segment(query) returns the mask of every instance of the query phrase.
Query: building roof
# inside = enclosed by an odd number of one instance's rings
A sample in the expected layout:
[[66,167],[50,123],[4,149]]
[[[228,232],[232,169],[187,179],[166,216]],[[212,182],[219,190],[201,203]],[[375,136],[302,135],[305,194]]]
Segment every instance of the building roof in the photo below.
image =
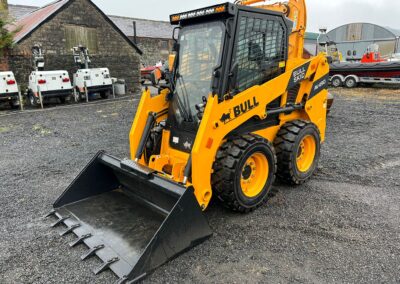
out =
[[56,14],[57,11],[70,1],[68,0],[58,0],[40,8],[37,8],[31,12],[22,17],[16,22],[14,26],[19,28],[20,30],[16,33],[14,37],[14,41],[18,43],[20,41],[36,29],[49,18]]
[[160,21],[141,19],[125,17],[115,16],[109,16],[112,21],[128,36],[130,37],[134,36],[134,32],[133,23],[134,21],[136,24],[136,35],[139,37],[155,38],[170,39],[172,38],[173,28],[169,22],[164,21]]
[[385,27],[386,29],[390,31],[398,37],[400,37],[400,30],[398,29],[394,29],[389,27]]
[[[173,26],[169,22],[165,21],[159,21],[126,17],[111,15],[107,17],[109,17],[112,21],[125,35],[129,37],[133,37],[134,33],[133,22],[136,21],[136,32],[138,37],[157,38],[167,39],[171,39],[173,30]],[[26,15],[33,12],[38,9],[38,7],[21,5],[17,5],[9,4],[9,11],[11,16],[18,20],[19,20]]]
[[30,13],[39,8],[39,7],[23,5],[17,5],[9,4],[8,7],[10,15],[16,19],[17,20],[18,20],[27,14]]
[[[52,18],[63,8],[67,6],[67,4],[71,3],[75,0],[56,0],[40,8],[36,7],[22,6],[22,8],[27,10],[31,8],[33,9],[27,14],[23,16],[18,17],[20,10],[16,9],[19,5],[9,5],[14,7],[9,10],[11,15],[17,19],[16,23],[8,27],[11,30],[18,30],[14,37],[14,41],[17,43],[23,40],[43,24]],[[90,0],[87,1],[104,16],[104,17],[125,40],[133,47],[134,47],[139,54],[142,54],[142,52],[135,43],[131,41],[123,31],[106,15]],[[14,10],[14,14],[12,14]]]
[[[397,36],[395,30],[386,28],[375,24],[367,23],[351,23],[344,25],[340,26],[328,32],[327,36],[329,40],[337,43],[348,42],[360,42],[364,41],[385,40],[395,40]],[[322,37],[321,36],[321,40],[326,40],[326,36]]]

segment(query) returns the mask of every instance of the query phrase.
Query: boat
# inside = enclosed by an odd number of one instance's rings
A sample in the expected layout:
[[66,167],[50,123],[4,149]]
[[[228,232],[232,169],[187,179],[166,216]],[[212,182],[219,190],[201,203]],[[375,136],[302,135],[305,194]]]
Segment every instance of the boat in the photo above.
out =
[[359,83],[372,84],[376,83],[393,84],[400,84],[400,61],[389,61],[381,57],[380,53],[377,51],[368,51],[364,55],[360,62],[348,62],[330,63],[330,81],[333,87],[339,87],[343,86],[350,88],[356,87]]

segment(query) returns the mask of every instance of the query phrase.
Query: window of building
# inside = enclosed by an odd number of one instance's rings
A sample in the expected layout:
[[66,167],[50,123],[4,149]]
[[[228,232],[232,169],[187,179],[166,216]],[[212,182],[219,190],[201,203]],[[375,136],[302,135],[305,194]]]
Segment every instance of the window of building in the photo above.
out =
[[168,41],[164,40],[160,41],[160,49],[167,50],[169,49],[169,46]]
[[254,18],[250,16],[240,16],[239,31],[234,61],[237,66],[236,90],[243,91],[255,85],[264,83],[283,73],[284,69],[279,63],[286,60],[286,51],[285,47],[286,39],[286,30],[282,23],[278,18],[272,17]]
[[357,55],[357,51],[355,49],[353,52],[353,56],[356,56]]
[[351,56],[352,53],[351,50],[348,50],[347,52],[347,56]]
[[67,49],[71,49],[74,47],[81,45],[86,47],[89,49],[90,53],[94,54],[98,52],[98,41],[97,32],[95,28],[90,28],[81,26],[71,25],[67,25],[63,28],[65,29],[66,47]]

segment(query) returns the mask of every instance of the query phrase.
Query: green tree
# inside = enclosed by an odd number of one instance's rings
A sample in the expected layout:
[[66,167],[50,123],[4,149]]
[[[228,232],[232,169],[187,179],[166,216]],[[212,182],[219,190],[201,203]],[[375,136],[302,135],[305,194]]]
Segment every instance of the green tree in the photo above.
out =
[[0,55],[3,55],[6,50],[12,47],[13,43],[13,39],[15,34],[17,31],[17,29],[11,32],[7,29],[7,25],[13,24],[5,10],[1,10],[3,11],[0,11]]

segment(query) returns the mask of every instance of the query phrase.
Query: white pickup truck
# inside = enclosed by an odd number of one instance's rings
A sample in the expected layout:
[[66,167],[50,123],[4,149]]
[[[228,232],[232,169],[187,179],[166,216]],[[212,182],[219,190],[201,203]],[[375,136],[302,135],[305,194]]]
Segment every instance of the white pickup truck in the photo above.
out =
[[91,68],[89,69],[80,69],[75,73],[74,78],[74,84],[76,91],[78,95],[78,99],[82,99],[86,97],[86,92],[85,88],[87,88],[87,94],[99,93],[102,99],[106,99],[112,92],[112,80],[110,74],[109,68]]
[[29,79],[28,98],[31,105],[36,106],[40,104],[39,90],[40,90],[43,101],[52,98],[57,98],[63,103],[70,98],[73,92],[72,84],[67,71],[61,70],[55,71],[34,71],[30,74]]
[[0,72],[0,103],[4,102],[8,102],[12,108],[18,107],[19,106],[19,102],[18,87],[14,74],[10,71],[5,71],[7,72]]

